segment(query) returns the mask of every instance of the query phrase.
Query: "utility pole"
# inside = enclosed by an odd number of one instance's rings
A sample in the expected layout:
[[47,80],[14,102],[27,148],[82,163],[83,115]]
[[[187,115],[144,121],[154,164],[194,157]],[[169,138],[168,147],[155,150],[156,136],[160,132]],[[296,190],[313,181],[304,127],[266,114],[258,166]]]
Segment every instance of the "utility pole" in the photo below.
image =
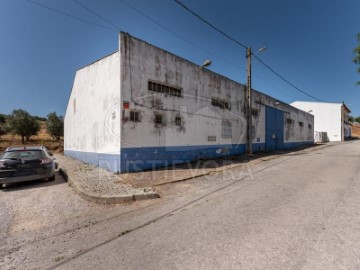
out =
[[246,51],[247,65],[247,153],[251,155],[253,151],[252,150],[252,139],[253,135],[252,134],[252,100],[251,79],[251,57],[252,53],[250,47],[248,47]]

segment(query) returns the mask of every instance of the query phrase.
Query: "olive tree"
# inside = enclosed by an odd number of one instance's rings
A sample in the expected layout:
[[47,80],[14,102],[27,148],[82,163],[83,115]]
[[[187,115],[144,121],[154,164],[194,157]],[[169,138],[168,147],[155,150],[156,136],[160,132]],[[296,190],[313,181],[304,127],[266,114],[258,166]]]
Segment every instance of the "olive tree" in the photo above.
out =
[[59,117],[56,113],[57,112],[51,112],[53,113],[49,113],[47,116],[46,128],[49,134],[59,142],[64,133],[64,123],[63,116],[60,115]]
[[22,142],[24,145],[26,139],[27,142],[31,136],[35,135],[39,132],[40,128],[40,125],[36,118],[30,115],[27,111],[19,109],[18,110],[14,110],[7,118],[7,125],[10,131],[14,134],[21,136]]

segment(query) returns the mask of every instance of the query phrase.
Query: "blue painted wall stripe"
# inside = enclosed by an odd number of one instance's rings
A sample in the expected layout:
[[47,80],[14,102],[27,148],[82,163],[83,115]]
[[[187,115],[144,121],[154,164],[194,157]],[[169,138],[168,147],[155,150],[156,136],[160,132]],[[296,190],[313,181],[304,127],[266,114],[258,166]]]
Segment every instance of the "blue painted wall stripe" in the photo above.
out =
[[120,164],[120,150],[118,155],[114,154],[108,154],[91,152],[87,152],[68,150],[64,150],[64,155],[72,157],[76,159],[81,160],[86,163],[94,165],[98,167],[106,169],[113,172],[119,172],[121,171]]
[[[246,144],[227,144],[225,145],[207,145],[185,146],[163,147],[146,147],[142,148],[138,147],[132,148],[122,148],[118,155],[114,154],[108,154],[67,150],[63,151],[65,155],[78,159],[90,164],[115,172],[132,172],[152,169],[158,167],[164,167],[194,161],[201,159],[209,159],[240,155],[246,152]],[[306,141],[302,142],[298,142],[284,143],[284,148],[289,149],[311,144],[315,143],[312,141]],[[265,151],[265,143],[253,143],[253,151],[258,152]]]
[[165,167],[171,165],[195,161],[201,159],[207,159],[238,155],[245,153],[245,144],[227,144],[225,145],[207,145],[187,146],[165,147],[128,148],[122,148],[121,153],[121,168],[122,172],[129,171],[131,172],[152,169],[156,167]]

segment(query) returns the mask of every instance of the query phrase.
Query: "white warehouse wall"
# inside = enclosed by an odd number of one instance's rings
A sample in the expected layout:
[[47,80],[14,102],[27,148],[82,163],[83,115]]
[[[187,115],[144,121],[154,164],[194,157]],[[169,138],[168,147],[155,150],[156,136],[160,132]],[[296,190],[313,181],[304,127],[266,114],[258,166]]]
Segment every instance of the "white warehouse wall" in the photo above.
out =
[[[246,95],[245,86],[206,69],[127,34],[121,32],[120,37],[121,63],[121,76],[122,102],[129,103],[129,109],[122,109],[122,160],[131,162],[138,161],[138,167],[143,167],[143,162],[164,164],[171,164],[176,158],[180,161],[244,153],[246,145]],[[257,115],[253,116],[253,147],[255,151],[265,150],[265,109],[268,105],[284,112],[284,119],[281,124],[286,136],[284,136],[285,148],[291,148],[303,143],[311,143],[313,139],[313,116],[259,92],[253,90],[253,109],[257,111]],[[147,86],[149,81],[181,89],[182,93],[181,97],[150,91]],[[212,106],[211,98],[221,99],[231,104],[231,109],[227,110]],[[223,120],[231,122],[232,136],[223,136],[222,124]],[[130,121],[130,111],[139,112],[140,122]],[[165,123],[159,126],[154,123],[157,114],[162,114]],[[294,118],[293,127],[285,126],[286,116]],[[181,117],[182,126],[176,126],[175,117]],[[298,122],[304,122],[303,128],[299,126]],[[209,141],[209,137],[217,139]],[[122,163],[122,167],[130,164]]]
[[[247,111],[245,86],[184,59],[124,33],[119,34],[119,51],[101,59],[77,71],[65,116],[65,154],[116,172],[136,171],[202,159],[244,154],[246,150]],[[271,151],[279,149],[290,148],[313,143],[314,116],[262,93],[254,90],[252,108],[253,151]],[[151,91],[152,85],[165,89],[160,91]],[[162,118],[161,123],[154,123],[160,114]],[[218,104],[226,104],[225,108],[220,108]]]
[[109,168],[114,171],[119,170],[120,152],[120,68],[120,56],[118,51],[77,71],[72,90],[68,103],[64,121],[64,149],[65,155],[71,156],[96,165]]
[[[265,116],[266,118],[265,109],[266,106],[276,109],[284,113],[284,121],[283,125],[284,133],[284,142],[286,147],[287,142],[290,146],[286,148],[292,148],[291,146],[297,146],[292,143],[313,141],[314,123],[314,119],[313,115],[298,109],[288,104],[273,98],[260,92],[253,90],[253,103],[252,107],[256,109],[260,110],[260,115],[259,119],[252,117],[252,122],[256,131],[253,137],[253,143],[260,141],[261,143],[265,143],[266,128],[265,127]],[[288,119],[292,120],[290,124],[287,120]],[[302,127],[299,123],[303,123]]]
[[297,101],[290,104],[297,108],[314,115],[314,132],[327,132],[327,134],[329,141],[342,141],[342,103],[332,103],[314,102],[310,102]]

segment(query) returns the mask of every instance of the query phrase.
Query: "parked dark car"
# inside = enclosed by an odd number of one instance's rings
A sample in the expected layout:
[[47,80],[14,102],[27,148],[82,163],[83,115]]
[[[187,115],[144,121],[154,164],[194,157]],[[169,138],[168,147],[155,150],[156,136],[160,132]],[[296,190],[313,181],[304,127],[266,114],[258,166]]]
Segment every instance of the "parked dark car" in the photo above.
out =
[[0,155],[0,187],[7,184],[42,179],[48,179],[48,181],[55,181],[55,170],[57,165],[50,151],[45,146],[32,146],[30,147],[9,147]]

